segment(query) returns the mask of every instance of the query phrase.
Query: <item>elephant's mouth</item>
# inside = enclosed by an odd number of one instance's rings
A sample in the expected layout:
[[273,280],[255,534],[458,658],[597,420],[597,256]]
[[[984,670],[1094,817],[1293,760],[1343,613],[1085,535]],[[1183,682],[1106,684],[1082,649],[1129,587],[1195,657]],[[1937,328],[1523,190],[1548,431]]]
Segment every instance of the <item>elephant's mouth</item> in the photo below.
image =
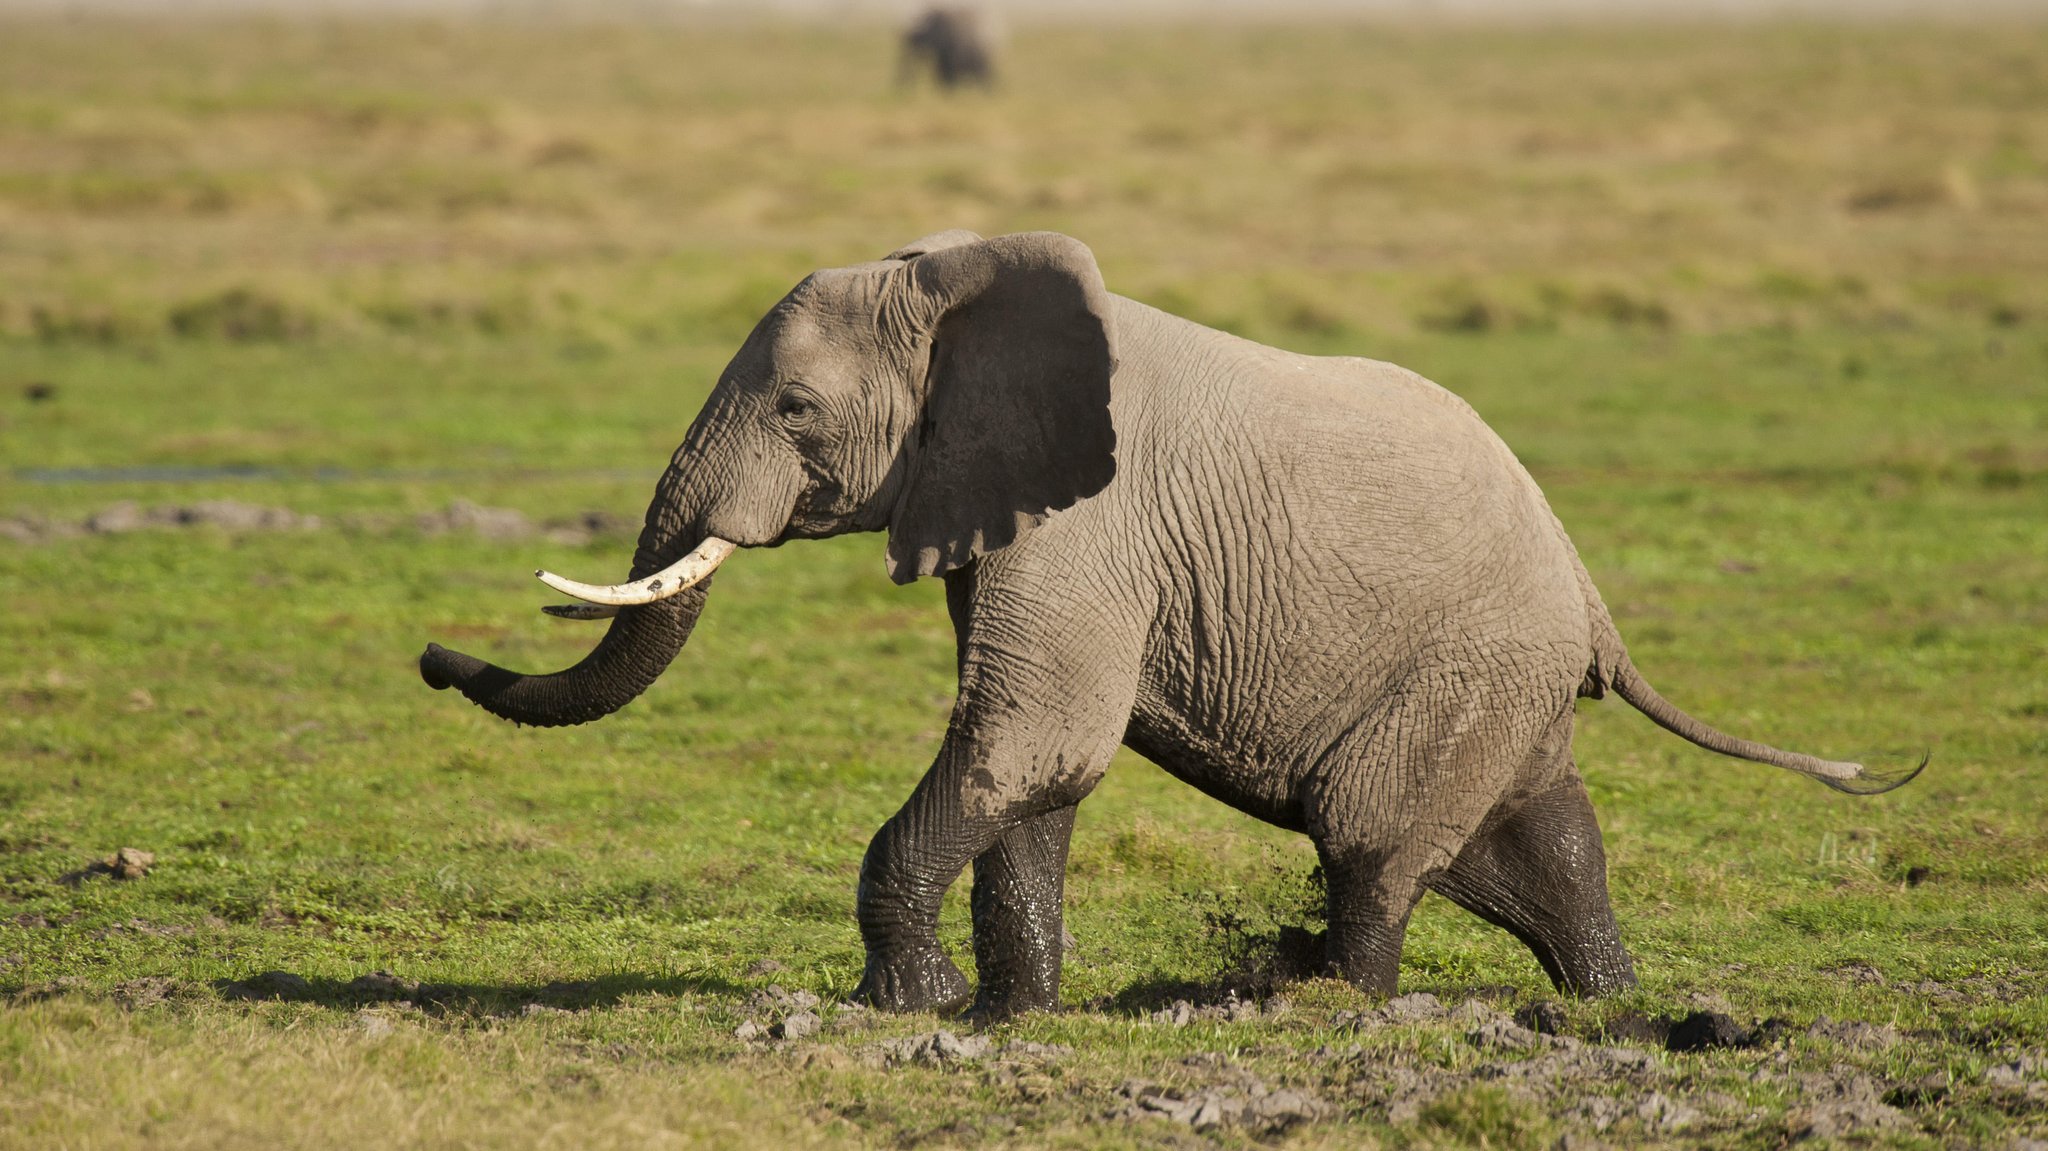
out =
[[687,590],[709,577],[736,548],[735,544],[715,536],[705,536],[698,546],[673,564],[643,579],[612,585],[596,585],[570,579],[544,570],[536,571],[536,577],[553,589],[585,601],[585,604],[548,606],[542,610],[557,617],[588,620],[616,616],[620,608],[658,602]]

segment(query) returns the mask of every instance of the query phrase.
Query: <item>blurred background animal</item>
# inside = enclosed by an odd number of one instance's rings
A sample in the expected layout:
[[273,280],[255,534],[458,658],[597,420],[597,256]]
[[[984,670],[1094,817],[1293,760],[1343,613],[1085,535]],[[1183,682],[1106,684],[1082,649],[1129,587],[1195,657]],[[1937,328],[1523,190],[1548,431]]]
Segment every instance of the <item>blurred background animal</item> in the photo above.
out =
[[944,5],[927,9],[904,29],[897,81],[907,87],[928,71],[939,88],[948,90],[970,85],[986,88],[993,86],[999,34],[994,18],[979,7]]

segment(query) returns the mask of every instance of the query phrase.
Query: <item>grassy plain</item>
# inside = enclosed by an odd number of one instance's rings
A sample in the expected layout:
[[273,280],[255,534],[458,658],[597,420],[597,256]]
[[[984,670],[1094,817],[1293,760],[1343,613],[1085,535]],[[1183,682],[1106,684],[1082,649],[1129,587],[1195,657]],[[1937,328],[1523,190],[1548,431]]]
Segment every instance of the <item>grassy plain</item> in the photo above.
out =
[[[1218,26],[1021,29],[1001,92],[957,101],[890,90],[886,31],[793,26],[61,21],[0,29],[0,522],[0,791],[0,1147],[1238,1144],[1547,1147],[1558,1137],[1765,1148],[1807,1135],[1902,1146],[2001,1146],[2048,1137],[2048,529],[2048,28],[2036,25]],[[1605,825],[1618,913],[1645,985],[1627,1004],[1564,1004],[1567,1030],[1586,1037],[1621,1009],[1788,1019],[1785,1037],[1753,1048],[1656,1055],[1625,1075],[1516,1078],[1537,1056],[1474,1047],[1468,1019],[1352,1026],[1372,1005],[1328,983],[1290,988],[1286,1010],[1175,1027],[1151,1017],[1177,997],[1205,1001],[1281,927],[1315,925],[1306,843],[1241,818],[1127,754],[1082,811],[1069,892],[1068,1013],[1012,1024],[996,1038],[1070,1046],[1066,1056],[884,1066],[876,1045],[942,1025],[830,1011],[815,1041],[741,1041],[733,1029],[783,1012],[767,986],[842,999],[859,974],[851,889],[862,847],[928,762],[951,701],[951,639],[936,586],[891,587],[872,537],[744,554],[732,563],[687,654],[641,702],[597,727],[520,731],[420,685],[412,661],[430,638],[534,669],[573,661],[593,633],[541,618],[528,570],[617,571],[631,529],[505,538],[419,526],[457,498],[559,521],[596,509],[630,518],[737,339],[798,275],[948,227],[1067,230],[1094,246],[1112,289],[1285,347],[1397,359],[1471,399],[1542,480],[1648,674],[1676,701],[1725,726],[1824,754],[1935,757],[1909,789],[1862,802],[1686,747],[1618,704],[1588,705],[1578,750]],[[1403,988],[1512,1008],[1547,996],[1540,970],[1512,939],[1431,898],[1411,930]],[[1322,1101],[1322,1116],[1278,1136],[1131,1116],[1134,1077],[1192,1093],[1286,1086]],[[226,498],[322,517],[317,531],[56,531],[123,500],[162,507]],[[141,880],[64,877],[127,845],[158,856]],[[231,999],[233,983],[272,969],[303,977],[272,1000]],[[1896,1028],[1875,1041],[1806,1030],[1820,1015]],[[430,986],[384,995],[349,984],[378,968]]]

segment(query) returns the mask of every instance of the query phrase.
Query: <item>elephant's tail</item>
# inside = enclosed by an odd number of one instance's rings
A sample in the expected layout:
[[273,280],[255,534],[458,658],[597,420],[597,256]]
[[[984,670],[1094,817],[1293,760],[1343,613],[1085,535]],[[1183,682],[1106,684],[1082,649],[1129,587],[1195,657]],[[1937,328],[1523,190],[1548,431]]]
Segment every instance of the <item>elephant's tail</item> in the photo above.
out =
[[1924,756],[1913,768],[1890,772],[1876,772],[1859,763],[1828,760],[1729,735],[1693,717],[1664,698],[1642,677],[1625,655],[1608,672],[1607,685],[1656,724],[1702,748],[1725,755],[1788,769],[1810,776],[1836,790],[1857,795],[1879,794],[1900,787],[1919,774],[1929,760]]
[[1823,759],[1732,736],[1697,719],[1664,698],[1634,667],[1618,631],[1571,542],[1559,524],[1558,531],[1570,553],[1590,617],[1592,658],[1578,695],[1599,699],[1610,689],[1659,726],[1704,749],[1725,755],[1787,769],[1815,778],[1835,790],[1858,795],[1880,794],[1904,785],[1924,770],[1929,758],[1923,755],[1918,765],[1893,771],[1877,771],[1858,763]]

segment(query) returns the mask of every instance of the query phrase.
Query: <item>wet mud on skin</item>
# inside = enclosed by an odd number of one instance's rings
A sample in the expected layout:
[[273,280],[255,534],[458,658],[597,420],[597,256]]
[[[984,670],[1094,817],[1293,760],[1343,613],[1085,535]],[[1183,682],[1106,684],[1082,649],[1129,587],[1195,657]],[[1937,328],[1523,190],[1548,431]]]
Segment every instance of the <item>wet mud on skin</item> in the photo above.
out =
[[[996,1101],[995,1118],[903,1135],[909,1143],[1021,1132],[1077,1122],[1123,1128],[1140,1139],[1181,1131],[1210,1140],[1267,1142],[1302,1130],[1391,1130],[1401,1140],[1489,1130],[1513,1146],[1716,1145],[1764,1131],[1778,1145],[1811,1140],[1965,1146],[1972,1114],[1992,1113],[2033,1139],[2048,1125],[2048,1048],[1969,1027],[1911,1029],[1876,1020],[1751,1018],[1712,995],[1665,1009],[1534,996],[1510,987],[1416,990],[1377,1003],[1332,980],[1277,982],[1260,995],[1240,994],[1229,977],[1162,1004],[1142,1001],[1145,992],[977,1030],[963,1018],[886,1014],[788,983],[801,974],[774,960],[760,960],[736,983],[620,977],[496,987],[428,983],[378,969],[342,981],[273,970],[205,983],[153,976],[102,986],[75,977],[21,989],[0,1000],[0,1009],[67,999],[110,1003],[127,1012],[286,1013],[378,1041],[411,1030],[536,1028],[558,1058],[655,1071],[709,1056],[753,1067],[768,1090],[777,1079],[804,1076],[828,1113],[861,1126],[860,1084],[878,1076],[940,1076]],[[583,1034],[610,1013],[669,1011],[691,1035],[686,1054],[660,1044],[592,1041]],[[1951,991],[1976,1005],[1991,1002],[1996,987]]]

